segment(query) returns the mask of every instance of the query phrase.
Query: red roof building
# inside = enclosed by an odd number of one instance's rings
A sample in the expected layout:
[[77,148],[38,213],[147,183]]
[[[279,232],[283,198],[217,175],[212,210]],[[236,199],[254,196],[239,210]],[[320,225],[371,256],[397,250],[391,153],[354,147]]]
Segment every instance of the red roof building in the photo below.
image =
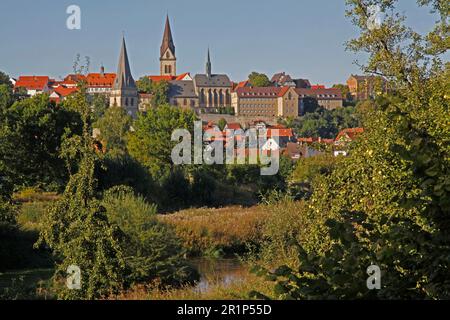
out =
[[25,88],[27,91],[28,95],[33,96],[39,93],[49,92],[49,88],[50,78],[47,76],[20,76],[15,85],[15,89],[21,88]]

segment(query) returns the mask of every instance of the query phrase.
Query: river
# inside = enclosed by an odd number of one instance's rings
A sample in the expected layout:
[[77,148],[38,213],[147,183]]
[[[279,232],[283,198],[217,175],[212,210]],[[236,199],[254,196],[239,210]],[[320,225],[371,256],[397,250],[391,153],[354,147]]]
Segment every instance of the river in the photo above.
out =
[[[207,293],[213,285],[215,286],[219,285],[225,287],[244,279],[247,272],[246,266],[245,268],[237,258],[226,259],[194,258],[196,259],[190,259],[190,263],[198,270],[201,276],[200,280],[196,285],[194,290],[200,293]],[[20,284],[20,286],[30,287],[35,285],[42,281],[47,281],[53,276],[53,269],[35,269],[15,272],[0,273],[0,289],[11,287],[16,280],[23,279],[23,283]]]

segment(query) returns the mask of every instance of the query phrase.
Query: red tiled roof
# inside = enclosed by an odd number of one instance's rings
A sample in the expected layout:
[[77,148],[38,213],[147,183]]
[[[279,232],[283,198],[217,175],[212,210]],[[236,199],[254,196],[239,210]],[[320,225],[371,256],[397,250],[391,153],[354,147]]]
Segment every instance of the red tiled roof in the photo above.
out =
[[86,76],[87,85],[90,87],[112,87],[117,74],[113,73],[106,73],[102,75],[101,73],[91,73]]
[[297,142],[304,143],[310,143],[308,144],[317,143],[332,144],[334,143],[334,139],[327,139],[311,137],[306,137],[304,138],[299,138],[298,137]]
[[172,76],[148,76],[151,81],[154,82],[167,81],[171,81],[176,79],[176,77]]
[[285,129],[277,128],[271,128],[267,130],[267,137],[269,138],[274,136],[279,137],[292,137],[294,136],[293,131],[292,129],[288,129],[284,128]]
[[23,87],[29,90],[42,90],[49,84],[50,80],[48,76],[20,76],[15,85],[15,88]]
[[325,85],[321,85],[317,84],[319,85],[312,85],[311,88],[313,90],[326,89]]
[[183,80],[186,76],[190,76],[190,73],[184,73],[180,75],[179,75],[174,79],[178,81],[179,81]]
[[236,91],[239,97],[281,97],[285,95],[291,87],[240,87],[242,88],[237,88]]
[[68,88],[63,86],[59,86],[55,88],[54,89],[53,91],[57,93],[59,96],[64,97],[65,97],[78,91],[78,88]]
[[338,141],[343,137],[347,137],[352,141],[360,134],[364,132],[364,128],[349,128],[341,131],[338,135],[335,140]]

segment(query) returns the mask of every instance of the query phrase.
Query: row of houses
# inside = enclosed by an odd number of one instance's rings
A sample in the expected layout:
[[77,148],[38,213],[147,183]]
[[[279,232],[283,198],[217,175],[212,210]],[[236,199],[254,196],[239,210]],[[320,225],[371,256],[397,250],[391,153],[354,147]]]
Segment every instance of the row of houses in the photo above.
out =
[[[307,158],[316,156],[330,151],[335,156],[347,156],[347,145],[359,138],[364,132],[364,128],[348,128],[340,131],[335,139],[329,139],[306,137],[297,137],[292,129],[281,125],[268,125],[264,121],[256,120],[243,127],[238,123],[228,123],[222,131],[217,124],[210,122],[203,126],[203,132],[209,132],[209,139],[206,139],[205,144],[207,145],[218,140],[223,142],[225,148],[230,142],[236,145],[244,139],[246,139],[245,145],[247,149],[253,149],[258,148],[262,152],[278,152],[287,156],[296,162],[301,158]],[[251,129],[255,129],[258,134],[258,138],[264,140],[260,141],[252,141],[248,138],[251,133]]]

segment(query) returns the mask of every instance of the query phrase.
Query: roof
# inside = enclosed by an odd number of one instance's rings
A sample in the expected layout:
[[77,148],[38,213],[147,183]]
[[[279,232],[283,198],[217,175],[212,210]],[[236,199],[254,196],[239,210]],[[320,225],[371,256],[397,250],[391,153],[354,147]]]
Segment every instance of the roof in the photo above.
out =
[[59,86],[55,88],[54,89],[53,91],[57,93],[59,96],[64,97],[65,97],[78,91],[78,89],[77,87],[73,88],[68,88],[63,86]]
[[88,86],[93,87],[97,86],[102,87],[111,87],[113,86],[116,75],[115,73],[107,73],[103,74],[99,73],[91,73],[87,75],[87,82]]
[[268,138],[273,137],[292,137],[294,136],[293,131],[292,129],[288,129],[284,128],[285,129],[277,128],[269,128],[267,131],[267,136]]
[[212,75],[209,77],[205,74],[196,74],[194,78],[195,85],[198,87],[232,87],[232,83],[227,75],[222,75],[218,74]]
[[317,89],[312,89],[298,88],[294,90],[299,94],[300,98],[307,97],[311,97],[319,99],[336,100],[343,100],[342,93],[339,89],[334,88],[328,89],[319,88]]
[[169,81],[169,90],[168,97],[171,98],[196,98],[197,96],[195,92],[195,89],[193,81],[186,81],[177,80],[173,81]]
[[44,89],[48,84],[50,80],[48,76],[20,76],[15,85],[15,88],[22,87],[23,87],[29,90],[44,90]]
[[115,90],[132,89],[136,89],[136,85],[131,73],[127,51],[126,47],[125,38],[123,38],[121,51],[119,59],[117,75],[114,82],[113,87]]
[[190,73],[185,73],[178,75],[175,80],[181,81],[187,77],[190,79],[191,79]]
[[168,49],[170,49],[174,56],[175,54],[175,47],[173,39],[169,20],[169,16],[167,14],[165,28],[161,47],[160,50],[160,56],[163,57],[167,50]]
[[243,97],[247,98],[254,97],[262,97],[266,98],[271,97],[273,98],[278,97],[282,97],[289,91],[290,87],[243,87],[241,88],[237,88],[236,91],[239,97]]
[[364,132],[364,128],[348,128],[346,129],[345,129],[340,132],[339,133],[335,140],[338,141],[344,138],[350,139],[351,141],[355,140],[356,137]]
[[320,138],[312,137],[307,137],[305,138],[299,138],[298,137],[297,142],[302,143],[309,143],[307,144],[317,143],[332,144],[334,143],[334,139],[325,139],[318,137]]

